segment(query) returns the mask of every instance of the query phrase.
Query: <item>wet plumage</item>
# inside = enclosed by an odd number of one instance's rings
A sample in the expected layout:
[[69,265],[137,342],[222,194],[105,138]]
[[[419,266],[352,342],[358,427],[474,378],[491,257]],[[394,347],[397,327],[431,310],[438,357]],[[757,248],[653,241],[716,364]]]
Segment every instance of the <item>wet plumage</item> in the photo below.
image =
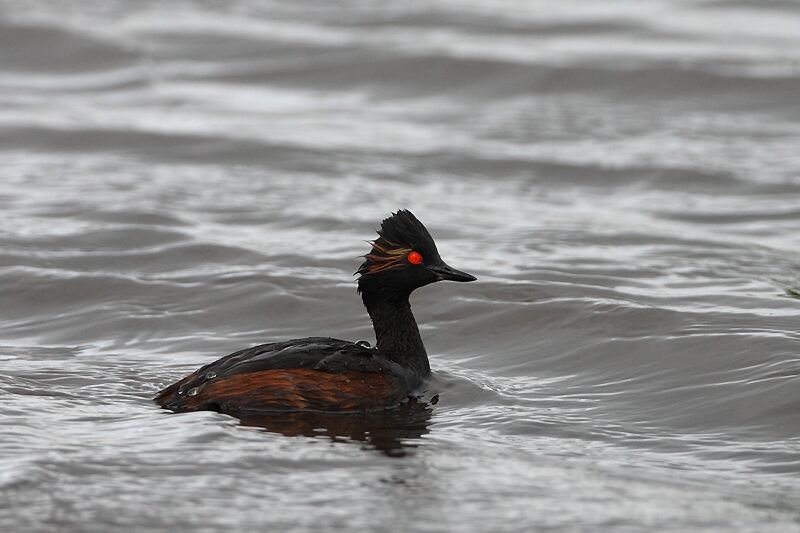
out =
[[409,211],[402,210],[383,221],[376,240],[359,269],[358,291],[373,322],[377,341],[375,348],[339,339],[316,337],[265,344],[238,351],[206,365],[160,392],[154,400],[161,406],[176,411],[214,410],[231,413],[276,410],[369,411],[394,407],[408,399],[429,374],[431,367],[408,301],[409,294],[417,288],[439,280],[472,281],[474,277],[447,266],[441,259],[435,244],[427,230]]

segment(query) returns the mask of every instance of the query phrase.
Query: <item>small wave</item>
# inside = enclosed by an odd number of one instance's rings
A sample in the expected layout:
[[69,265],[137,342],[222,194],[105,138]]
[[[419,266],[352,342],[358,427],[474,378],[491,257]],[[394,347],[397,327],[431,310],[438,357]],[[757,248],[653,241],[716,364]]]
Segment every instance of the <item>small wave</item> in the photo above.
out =
[[28,25],[20,24],[14,25],[0,24],[0,46],[3,50],[3,64],[6,71],[27,72],[65,73],[71,74],[77,71],[103,70],[136,64],[141,60],[141,55],[136,51],[90,34],[85,31],[71,31],[65,27]]

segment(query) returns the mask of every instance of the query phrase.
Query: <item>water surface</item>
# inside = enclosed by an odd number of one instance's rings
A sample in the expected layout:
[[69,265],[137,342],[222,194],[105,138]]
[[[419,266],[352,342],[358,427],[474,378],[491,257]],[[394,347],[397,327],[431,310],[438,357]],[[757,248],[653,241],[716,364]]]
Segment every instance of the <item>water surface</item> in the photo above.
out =
[[[1,0],[0,5],[0,420],[0,529],[7,531],[465,531],[800,531],[800,278],[800,4],[777,1],[517,2],[226,2],[86,2],[71,8],[61,2]],[[149,401],[156,391],[208,361],[251,344],[314,335],[374,339],[351,277],[379,220],[397,208],[410,208],[430,229],[446,262],[479,276],[475,284],[438,284],[418,291],[412,301],[431,359],[438,405],[384,417],[278,417],[242,421],[215,413],[169,414]]]

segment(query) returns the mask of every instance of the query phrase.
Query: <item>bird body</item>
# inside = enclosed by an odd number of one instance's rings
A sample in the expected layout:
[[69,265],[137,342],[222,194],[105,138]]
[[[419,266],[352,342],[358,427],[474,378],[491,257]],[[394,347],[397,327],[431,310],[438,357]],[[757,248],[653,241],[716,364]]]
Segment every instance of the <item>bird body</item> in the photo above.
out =
[[401,210],[383,221],[372,249],[359,269],[358,291],[373,323],[377,341],[374,349],[365,344],[324,337],[314,337],[259,345],[233,353],[208,364],[159,392],[154,401],[163,407],[175,411],[213,410],[230,413],[282,410],[313,411],[370,411],[394,407],[406,401],[430,373],[428,357],[409,303],[410,293],[417,288],[439,280],[474,281],[475,277],[448,267],[440,258],[434,242],[425,228],[409,211]]

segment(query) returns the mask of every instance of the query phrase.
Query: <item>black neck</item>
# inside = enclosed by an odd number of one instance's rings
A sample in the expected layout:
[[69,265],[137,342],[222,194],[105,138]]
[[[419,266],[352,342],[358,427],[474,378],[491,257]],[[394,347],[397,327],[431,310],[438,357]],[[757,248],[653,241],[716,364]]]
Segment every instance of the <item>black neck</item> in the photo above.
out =
[[398,363],[405,367],[413,370],[421,376],[427,376],[430,372],[428,357],[409,303],[408,294],[396,293],[379,289],[373,289],[362,292],[362,299],[372,320],[377,342],[377,349],[385,353]]

